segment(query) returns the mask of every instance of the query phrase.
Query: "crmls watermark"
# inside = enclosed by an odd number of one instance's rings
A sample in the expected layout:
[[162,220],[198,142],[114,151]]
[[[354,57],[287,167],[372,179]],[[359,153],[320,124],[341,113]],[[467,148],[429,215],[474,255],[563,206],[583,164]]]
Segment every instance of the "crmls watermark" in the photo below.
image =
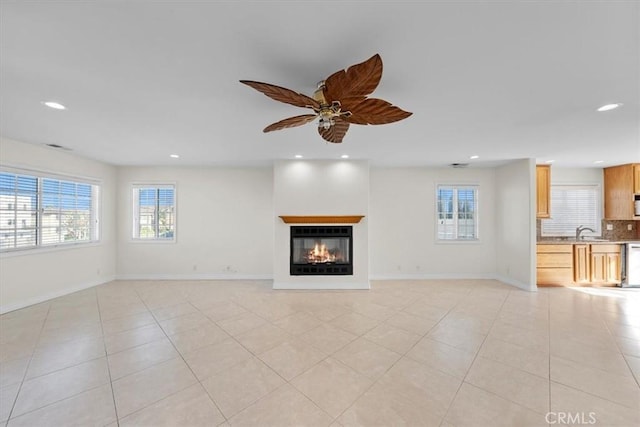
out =
[[584,425],[591,425],[597,423],[596,412],[590,412],[587,413],[583,412],[565,412],[560,411],[556,412],[548,412],[545,417],[546,422],[552,425],[556,424],[563,425],[561,424]]

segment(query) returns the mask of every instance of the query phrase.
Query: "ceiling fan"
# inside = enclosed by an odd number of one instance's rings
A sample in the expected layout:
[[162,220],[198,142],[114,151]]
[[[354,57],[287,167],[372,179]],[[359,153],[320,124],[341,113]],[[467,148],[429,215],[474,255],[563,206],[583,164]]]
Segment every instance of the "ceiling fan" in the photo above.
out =
[[412,114],[401,109],[382,99],[366,97],[373,92],[381,79],[383,66],[381,56],[377,54],[366,61],[338,71],[319,83],[317,89],[311,97],[296,92],[286,88],[266,83],[246,80],[239,81],[257,90],[274,100],[300,107],[312,109],[314,113],[301,115],[287,118],[267,126],[263,131],[268,132],[304,125],[319,118],[318,131],[321,137],[330,143],[341,143],[351,124],[365,125],[370,124],[375,125],[391,123],[407,118]]

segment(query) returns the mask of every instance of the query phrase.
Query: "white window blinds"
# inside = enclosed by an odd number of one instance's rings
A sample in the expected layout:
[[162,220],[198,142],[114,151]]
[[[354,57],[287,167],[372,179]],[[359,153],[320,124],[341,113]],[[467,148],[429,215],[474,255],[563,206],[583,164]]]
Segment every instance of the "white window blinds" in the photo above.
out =
[[175,187],[172,185],[133,185],[133,205],[134,209],[133,216],[133,238],[145,240],[158,240],[171,241],[175,240],[175,215],[176,211],[175,202]]
[[0,171],[0,250],[4,251],[87,242],[98,241],[98,201],[99,187],[91,182],[59,179],[55,177]]
[[546,236],[575,236],[576,228],[580,226],[588,227],[594,229],[596,233],[586,232],[582,234],[587,235],[601,235],[600,189],[598,185],[551,185],[551,219],[542,219],[541,235]]
[[439,185],[437,189],[437,219],[436,217],[437,236],[438,240],[478,240],[478,229],[477,206],[478,189],[474,186],[453,186]]

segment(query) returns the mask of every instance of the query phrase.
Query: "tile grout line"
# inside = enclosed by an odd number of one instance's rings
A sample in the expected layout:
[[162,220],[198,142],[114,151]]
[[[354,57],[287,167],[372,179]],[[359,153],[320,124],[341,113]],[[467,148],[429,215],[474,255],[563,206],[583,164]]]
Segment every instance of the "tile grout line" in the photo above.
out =
[[[607,397],[600,396],[593,393],[576,387],[572,385],[563,383],[550,378],[550,387],[552,383],[557,384],[571,389],[594,397],[601,400],[618,405],[625,408],[630,409],[636,409],[620,403],[617,401],[612,400]],[[586,366],[591,369],[595,369],[604,373],[613,375],[613,373],[608,372],[595,367]],[[577,363],[559,356],[554,356],[560,359],[574,363]],[[631,374],[632,378],[637,382],[632,372]],[[593,296],[590,296],[590,303],[592,303]],[[610,334],[608,327],[605,321],[605,326]],[[623,355],[623,358],[628,367],[628,364],[626,360]],[[549,357],[551,358],[551,348]],[[550,399],[551,402],[551,396]]]
[[628,361],[626,356],[630,356],[624,353],[617,339],[615,339],[619,336],[613,334],[607,323],[605,319],[601,318],[600,313],[599,316],[605,327],[608,332],[614,341],[616,345],[617,350],[621,355],[627,367],[631,373],[631,375],[634,380],[636,384],[640,389],[640,379],[635,374]]
[[[456,303],[447,311],[445,315],[440,318],[430,329],[420,336],[416,342],[410,348],[400,355],[399,359],[394,362],[389,368],[375,379],[362,374],[361,375],[372,380],[372,384],[364,391],[356,397],[354,401],[341,413],[336,417],[334,418],[329,415],[334,422],[338,423],[338,419],[344,414],[344,412],[353,407],[356,402],[361,399],[363,395],[367,393],[373,386],[379,383],[379,380],[403,358],[405,357],[409,360],[413,360],[406,355],[423,339],[436,327],[450,315],[456,308],[461,306],[467,299],[468,302],[469,296],[471,291],[467,291],[464,296],[460,297]],[[37,337],[36,344],[30,356],[26,367],[19,387],[11,409],[7,423],[12,419],[11,417],[12,413],[15,409],[15,407],[18,398],[22,390],[21,390],[24,384],[32,379],[39,378],[46,375],[56,372],[62,371],[62,370],[88,362],[92,360],[96,360],[97,358],[92,359],[78,363],[69,367],[65,367],[27,380],[26,377],[31,366],[33,361],[36,360],[35,355],[37,355],[37,351],[38,347],[37,344],[39,340],[44,339],[46,330],[47,321],[51,320],[54,313],[57,314],[57,305],[48,304],[47,310],[41,325],[40,327],[40,331]],[[610,402],[614,404],[619,405],[622,407],[628,408],[628,407],[612,400],[578,389],[569,385],[563,384],[559,382],[551,380],[551,332],[553,328],[551,324],[551,319],[553,311],[551,305],[551,294],[546,294],[547,300],[547,308],[546,306],[548,324],[546,328],[549,335],[548,338],[549,351],[548,356],[548,364],[549,372],[546,379],[549,381],[549,394],[548,403],[550,410],[553,399],[551,395],[551,391],[552,383],[558,384],[581,393],[585,393],[585,395],[589,395],[595,398]],[[502,302],[491,323],[491,325],[487,333],[482,341],[478,350],[475,354],[470,366],[474,364],[478,358],[480,351],[482,347],[486,342],[491,331],[495,328],[497,323],[501,320],[500,313],[503,313],[507,307],[511,307],[510,305],[508,306],[509,297],[520,291],[514,290],[508,290],[507,295]],[[319,408],[317,404],[305,394],[296,388],[292,383],[293,380],[306,372],[334,355],[338,351],[340,351],[340,348],[332,353],[328,353],[322,360],[317,362],[312,366],[308,369],[294,377],[289,381],[283,379],[286,384],[290,384],[293,388],[299,392],[309,400],[324,413],[327,413],[321,408]],[[459,393],[461,387],[465,382],[466,377],[468,377],[469,373],[469,369],[468,368],[458,388],[455,392],[451,401],[448,406],[443,418],[441,420],[440,424],[446,424],[446,418],[451,410],[454,401]],[[256,361],[266,365],[268,368],[268,365],[260,359],[259,355],[252,352],[242,345],[235,337],[230,335],[223,330],[229,337],[224,340],[231,338],[239,345],[251,354],[256,360]],[[112,397],[114,400],[114,409],[116,412],[116,422],[119,426],[120,421],[118,418],[117,409],[115,406],[115,398],[112,379],[111,374],[110,367],[108,363],[108,355],[106,355],[107,361],[107,367],[109,371],[109,379],[111,384],[112,390]],[[234,416],[244,411],[251,406],[270,395],[274,391],[284,386],[284,384],[266,394],[259,399],[256,400],[235,414]],[[395,314],[378,323],[380,324],[386,323],[392,317],[399,313],[403,313],[404,309],[411,305],[412,303],[408,304],[399,309],[392,307]],[[21,416],[55,404],[72,398],[78,395],[78,394],[68,397],[36,409],[20,415]],[[159,327],[157,320],[151,311],[146,304],[141,298],[139,293],[135,290],[136,294],[140,299],[141,302],[154,320]],[[127,415],[131,415],[140,411],[160,401],[168,398],[178,393],[184,389],[171,394],[132,413]],[[481,387],[476,386],[469,383],[466,383],[473,386],[488,393],[506,401],[510,401],[510,399],[501,396],[495,393],[485,390]],[[103,342],[103,346],[106,354],[106,343],[104,339],[104,326],[102,320],[102,313],[99,312],[99,316],[101,324],[102,335]],[[182,359],[190,370],[201,386],[202,386],[202,381],[200,381],[182,355],[183,354],[178,350],[178,355],[182,357]],[[341,347],[341,349],[349,345],[354,341],[360,338],[370,341],[363,336],[368,332],[364,332],[362,335],[354,334],[355,336],[354,340],[353,340]],[[273,322],[258,315],[249,309],[249,313],[250,312],[264,320],[269,324],[270,324],[281,329],[278,325],[274,324],[275,321],[280,319],[279,318],[273,321]],[[172,344],[173,348],[177,351],[177,347],[176,346],[171,339],[171,338],[161,326],[164,335]],[[620,344],[616,341],[616,345],[618,349],[618,353],[622,355],[625,359],[627,367],[630,363],[620,349]],[[219,327],[218,323],[202,313],[196,306],[196,311],[203,315],[213,324]],[[221,423],[228,422],[232,417],[227,418],[218,407],[219,412],[225,420]],[[612,330],[605,321],[605,328],[610,336],[613,335],[611,331]],[[209,395],[209,398],[214,404],[217,408],[217,404],[213,398]],[[102,386],[97,386],[86,390],[82,393],[95,389]],[[442,371],[434,366],[428,365],[429,367],[442,372],[447,373]],[[638,378],[634,375],[631,376],[635,381],[635,383],[638,383]],[[590,297],[592,306],[595,304],[594,297]],[[598,314],[599,320],[603,321],[603,314]],[[151,366],[147,367],[147,369],[158,364],[164,362],[159,362]],[[279,374],[269,367],[274,373],[282,378]],[[197,327],[187,329],[189,331],[199,328]],[[100,301],[98,297],[98,310],[100,307]],[[283,304],[287,304],[290,302],[288,301],[282,301]],[[194,303],[190,301],[186,301],[193,306]],[[154,299],[155,303],[160,302],[156,299]],[[322,321],[322,323],[330,324],[331,323]],[[293,337],[297,337],[293,334],[289,334]],[[517,405],[524,406],[514,402],[512,402]],[[135,346],[131,348],[136,348],[140,346]],[[340,364],[345,364],[340,361],[339,360]],[[180,316],[176,316],[175,318],[182,317]],[[187,331],[181,331],[178,333],[185,332]],[[150,292],[149,296],[153,296]],[[558,295],[559,299],[562,295]],[[95,293],[96,297],[99,294]],[[421,298],[426,296],[424,294]],[[125,351],[129,349],[127,349],[120,351]],[[309,346],[313,347],[310,343]],[[562,299],[560,302],[564,302]],[[563,310],[561,313],[565,313]],[[571,314],[568,311],[567,314]],[[99,357],[105,357],[104,355]],[[238,366],[236,364],[232,366]],[[72,341],[77,341],[75,340],[69,340]],[[484,311],[479,311],[482,313]],[[120,353],[117,352],[113,354]],[[373,344],[380,345],[375,343]],[[332,325],[336,327],[338,326]]]
[[96,300],[98,307],[98,313],[100,321],[102,336],[103,345],[105,356],[105,360],[107,367],[109,378],[109,384],[111,392],[117,427],[120,423],[118,415],[118,410],[115,399],[115,394],[113,386],[113,381],[111,373],[111,369],[109,361],[109,357],[106,346],[106,343],[104,339],[104,327],[102,321],[102,316],[100,308],[100,301],[99,296],[96,290]]
[[[364,391],[345,409],[333,420],[336,421],[346,412],[355,405],[357,401],[376,385],[384,375],[388,372],[413,349],[418,342],[420,341],[448,315],[460,302],[460,300],[452,307],[426,332],[407,350],[403,353],[397,353],[401,356],[394,362],[382,373],[374,380],[372,380],[372,384]],[[407,313],[403,310],[413,304],[413,301],[404,306],[400,309],[396,310],[396,315],[400,312]],[[364,337],[367,331],[358,338],[362,338],[376,345],[380,345]],[[393,316],[390,317],[380,322],[374,329]],[[385,346],[380,346],[388,350]],[[426,298],[426,296],[422,296],[422,298]],[[409,360],[413,360],[410,357]],[[439,369],[435,369],[441,372]]]
[[549,342],[549,353],[547,363],[549,370],[548,378],[549,382],[549,391],[548,410],[550,414],[552,406],[552,401],[551,392],[551,296],[550,292],[546,291],[544,292],[547,297],[547,321],[548,325],[547,328],[547,332],[549,335],[548,344]]
[[545,291],[547,298],[547,310],[548,328],[547,326],[548,334],[548,341],[549,349],[548,347],[549,352],[548,357],[548,379],[549,383],[548,390],[549,395],[548,402],[548,411],[551,412],[552,408],[552,396],[551,365],[551,355],[552,351],[551,346],[552,337],[551,328],[551,296],[549,292]]
[[12,406],[7,418],[6,423],[8,425],[12,418],[13,413],[15,409],[15,405],[21,392],[23,386],[26,380],[26,377],[32,362],[37,349],[37,345],[44,330],[45,325],[48,317],[51,310],[51,302],[48,302],[47,312],[44,318],[34,346],[29,357],[29,362],[28,362],[21,382],[12,404]]
[[[295,387],[291,382],[294,379],[303,374],[313,367],[330,357],[330,353],[325,357],[308,369],[295,376],[290,380],[288,380],[259,357],[259,354],[256,354],[245,346],[232,335],[219,325],[218,322],[211,319],[205,315],[210,320],[218,327],[226,333],[239,345],[248,352],[256,359],[263,364],[284,381],[284,383],[264,395],[253,401],[243,408],[228,418],[223,414],[227,423],[231,417],[232,418],[236,416],[283,387],[288,385],[299,392],[321,411],[331,418],[333,419],[333,417],[321,408],[311,399]],[[256,313],[236,300],[235,304],[263,320],[268,324],[284,331],[293,338],[298,338],[297,335],[289,333],[289,332],[270,321]],[[276,345],[267,349],[260,354],[267,352],[281,345],[282,343]],[[243,332],[240,335],[247,333],[262,326],[261,325]],[[238,365],[243,362],[239,362],[224,369],[227,370]],[[322,351],[312,345],[303,340],[308,345],[318,351]],[[289,315],[274,320],[276,321],[289,316]],[[215,400],[210,396],[211,400],[215,402]],[[290,314],[293,315],[300,311]],[[324,325],[325,322],[324,322],[319,319]],[[226,320],[227,319],[222,319],[219,321]],[[210,378],[217,374],[213,374]],[[229,318],[235,317],[234,315]],[[313,330],[314,328],[309,329]]]
[[[442,417],[441,424],[445,421],[453,405],[460,390],[465,383],[470,369],[472,368],[475,362],[478,357],[482,347],[484,344],[494,326],[499,314],[502,310],[509,296],[513,291],[509,290],[502,302],[499,309],[498,309],[489,329],[489,332],[485,336],[482,341],[482,342],[475,353],[474,357],[467,370],[450,402],[446,409],[444,416]],[[488,391],[480,387],[478,387],[470,383],[466,383],[472,386],[479,388],[487,393]],[[456,308],[457,306],[460,304],[456,304]],[[504,399],[508,401],[508,399]]]
[[[292,382],[294,380],[307,372],[330,357],[334,354],[355,341],[360,338],[367,339],[363,337],[368,331],[360,335],[354,334],[339,327],[334,326],[330,324],[330,321],[325,321],[316,317],[316,316],[311,313],[307,313],[322,323],[316,327],[324,325],[332,326],[343,331],[353,334],[355,338],[336,350],[332,353],[327,353],[327,355],[307,369],[294,376],[291,380],[287,380],[278,372],[261,359],[258,354],[255,354],[236,340],[239,344],[248,351],[263,364],[264,364],[284,381],[284,384],[275,389],[251,403],[234,415],[235,416],[247,409],[285,385],[289,385],[295,390],[300,393],[306,398],[315,406],[335,422],[342,414],[353,405],[350,405],[340,414],[335,418],[323,409],[310,397],[306,395],[303,391],[298,389]],[[307,342],[296,334],[292,334],[275,324],[274,322],[283,318],[303,312],[304,311],[297,311],[290,315],[284,316],[273,321],[267,319],[254,312],[248,308],[241,305],[238,301],[238,305],[264,320],[268,323],[290,334],[292,338],[299,339],[303,341],[306,344],[320,352],[324,353],[324,352],[310,343]],[[359,395],[354,401],[354,403],[374,385],[378,381],[377,380],[372,380],[372,384]],[[281,344],[277,345],[261,353],[261,354],[267,352]],[[369,317],[351,310],[348,311],[359,314],[365,317]],[[345,366],[341,361],[335,359],[336,361]],[[354,370],[357,373],[368,379],[366,376],[361,374]],[[314,327],[305,332],[308,332],[316,328]],[[383,322],[385,321],[380,321],[376,327]],[[235,335],[231,337],[235,340]],[[342,314],[335,317],[340,317]],[[348,367],[348,368],[353,370],[353,368]]]
[[[156,322],[169,342],[177,353],[185,365],[189,370],[200,386],[205,392],[210,401],[212,402],[220,414],[224,419],[223,423],[229,421],[217,404],[211,397],[202,383],[182,354],[176,347],[158,321],[152,310],[150,310],[142,297],[139,293],[137,289],[134,288],[134,290],[142,302]],[[132,415],[154,404],[170,397],[193,386],[194,383],[166,396],[147,405],[127,415],[128,416]],[[188,303],[204,316],[198,309],[189,302]],[[152,366],[155,366],[162,362],[157,363]]]
[[[337,422],[339,423],[338,419],[360,399],[365,394],[373,387],[384,374],[384,373],[374,380],[372,379],[370,385],[354,399],[352,403],[345,408],[338,416],[334,417],[330,414],[329,414],[321,408],[308,396],[301,390],[298,389],[291,381],[307,372],[320,363],[326,360],[334,354],[361,338],[373,343],[373,342],[364,337],[369,331],[375,329],[381,324],[385,322],[385,320],[379,321],[377,325],[360,335],[354,334],[353,332],[347,331],[339,327],[331,325],[329,322],[325,322],[319,319],[323,323],[352,334],[356,336],[356,338],[350,341],[343,346],[337,349],[332,353],[329,354],[324,358],[306,370],[292,378],[289,384],[296,390],[302,394],[321,410],[329,416],[333,421],[333,423]],[[371,379],[368,377],[358,372],[354,369],[339,360],[334,358],[337,362],[367,379]],[[352,310],[348,311],[377,321],[378,320]],[[349,313],[344,313],[330,320],[333,320],[343,315]],[[401,356],[398,360],[402,359],[402,354]],[[397,314],[398,310],[393,314]],[[310,330],[316,329],[314,327]],[[309,345],[313,347],[310,343]],[[380,345],[375,343],[373,344]],[[397,363],[397,361],[393,364]]]

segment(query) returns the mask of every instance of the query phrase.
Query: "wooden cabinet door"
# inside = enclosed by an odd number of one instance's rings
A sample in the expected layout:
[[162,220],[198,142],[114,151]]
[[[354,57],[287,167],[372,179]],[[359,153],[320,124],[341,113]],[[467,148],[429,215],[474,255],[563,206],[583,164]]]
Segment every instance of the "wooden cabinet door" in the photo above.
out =
[[639,194],[640,194],[640,164],[636,164],[633,166],[634,178],[634,193]]
[[574,247],[574,281],[577,283],[587,283],[591,280],[590,273],[590,264],[589,249],[590,245],[584,244],[575,244]]
[[604,169],[604,202],[605,218],[615,220],[632,220],[634,216],[633,198],[635,165],[628,164]]
[[591,282],[596,283],[603,283],[607,282],[608,269],[607,258],[608,254],[604,253],[591,253]]
[[550,169],[550,165],[536,165],[536,205],[537,209],[536,214],[536,218],[550,218],[550,186],[551,182]]
[[620,253],[606,253],[606,263],[607,267],[606,282],[618,284],[621,282],[621,258]]

